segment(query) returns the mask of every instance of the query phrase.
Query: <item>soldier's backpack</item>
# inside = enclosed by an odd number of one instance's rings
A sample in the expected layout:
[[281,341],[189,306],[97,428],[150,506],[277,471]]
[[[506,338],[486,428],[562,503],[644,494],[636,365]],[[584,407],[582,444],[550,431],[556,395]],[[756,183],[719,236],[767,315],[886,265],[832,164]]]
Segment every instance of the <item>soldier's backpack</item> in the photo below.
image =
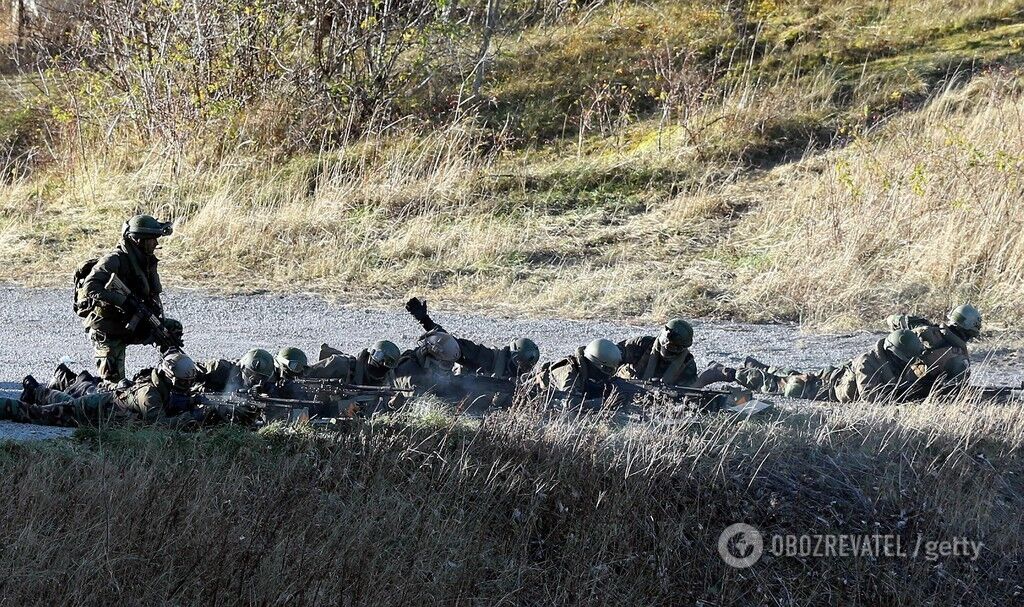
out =
[[93,304],[89,298],[85,296],[85,280],[98,262],[98,258],[90,258],[82,263],[74,272],[73,283],[74,290],[73,295],[73,310],[79,317],[86,318],[93,308]]

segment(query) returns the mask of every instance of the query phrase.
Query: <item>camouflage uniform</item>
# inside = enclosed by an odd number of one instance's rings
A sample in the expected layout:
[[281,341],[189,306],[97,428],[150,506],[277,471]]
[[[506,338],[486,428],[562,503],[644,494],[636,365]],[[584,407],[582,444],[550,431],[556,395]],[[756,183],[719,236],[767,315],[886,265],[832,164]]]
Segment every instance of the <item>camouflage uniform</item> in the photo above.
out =
[[143,252],[136,243],[125,237],[114,251],[98,260],[85,279],[79,297],[92,303],[92,308],[83,322],[93,344],[96,366],[101,378],[114,382],[125,378],[125,352],[128,345],[146,344],[153,343],[153,337],[148,327],[143,323],[133,330],[127,328],[132,317],[123,310],[127,299],[125,295],[107,289],[106,285],[112,274],[116,274],[132,292],[136,299],[163,320],[170,331],[180,336],[181,324],[176,320],[163,318],[163,308],[161,300],[162,287],[157,270],[158,258]]
[[462,354],[456,362],[456,373],[469,373],[483,375],[501,379],[515,379],[519,374],[513,363],[510,347],[496,348],[483,345],[464,338],[456,338]]
[[393,370],[374,365],[370,361],[370,349],[364,349],[354,356],[348,355],[323,343],[320,350],[320,356],[318,361],[308,366],[302,377],[313,379],[338,379],[350,384],[372,386],[390,387],[395,385],[395,374]]
[[432,358],[422,346],[403,353],[393,372],[395,387],[413,390],[416,396],[431,394],[442,398],[457,399],[464,395],[455,383],[451,364]]
[[927,370],[915,389],[915,396],[923,398],[934,389],[947,390],[968,384],[970,374],[970,356],[967,340],[955,328],[945,324],[936,324],[924,318],[905,315],[892,315],[885,320],[891,330],[902,329],[911,329],[918,335],[925,347],[925,352],[920,358]]
[[196,364],[199,370],[199,377],[198,382],[206,392],[213,393],[235,392],[246,387],[238,360],[215,359]]
[[134,420],[146,423],[162,423],[172,425],[191,422],[191,417],[181,413],[188,413],[192,408],[190,396],[173,393],[169,382],[162,378],[155,368],[142,371],[131,383],[107,389],[108,385],[100,382],[79,382],[71,387],[72,393],[40,387],[35,395],[36,405],[30,405],[14,399],[0,399],[0,419],[12,419],[19,421],[51,425],[71,425],[94,424],[100,421],[125,421]]
[[623,354],[622,364],[617,375],[627,379],[658,380],[670,385],[690,387],[696,385],[697,375],[697,366],[694,358],[688,349],[670,357],[658,352],[658,338],[652,336],[642,336],[619,342],[618,345]]
[[543,364],[527,381],[527,385],[534,394],[564,399],[569,406],[578,406],[591,399],[605,399],[612,389],[612,377],[595,368],[584,355],[584,349],[580,347],[576,353],[560,360]]
[[905,363],[887,350],[884,339],[878,341],[873,349],[838,367],[830,367],[814,372],[779,375],[756,369],[736,369],[736,382],[752,390],[767,392],[781,392],[790,397],[845,403],[861,400],[872,401],[896,400],[901,401],[913,398],[924,373],[924,367],[917,361]]

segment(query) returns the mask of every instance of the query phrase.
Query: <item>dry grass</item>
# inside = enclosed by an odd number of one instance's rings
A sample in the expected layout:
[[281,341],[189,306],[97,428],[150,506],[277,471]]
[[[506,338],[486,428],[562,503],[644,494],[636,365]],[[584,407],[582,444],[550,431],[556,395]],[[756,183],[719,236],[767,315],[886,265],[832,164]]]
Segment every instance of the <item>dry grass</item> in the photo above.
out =
[[[495,414],[477,428],[436,413],[380,420],[334,438],[291,437],[274,431],[254,435],[229,430],[186,436],[157,430],[80,432],[78,443],[31,447],[8,445],[0,449],[0,503],[3,507],[0,592],[10,604],[279,604],[545,604],[1002,605],[1016,602],[1021,594],[1024,418],[1018,407],[950,403],[896,407],[865,405],[779,414],[776,418],[739,424],[719,419],[686,429],[631,426],[615,429],[599,419],[543,419],[525,411]],[[986,544],[978,560],[766,558],[749,570],[729,569],[714,548],[722,528],[738,520],[754,524],[765,533],[897,534],[905,544],[963,536]]]
[[816,157],[779,171],[782,193],[745,219],[736,231],[744,251],[763,256],[765,262],[755,271],[737,275],[738,305],[765,303],[787,314],[859,321],[885,309],[908,308],[933,312],[969,300],[978,303],[993,318],[1010,322],[1021,318],[1019,294],[1024,288],[1024,219],[1020,204],[1024,189],[1021,179],[1024,169],[1024,100],[1018,91],[1019,81],[994,78],[975,81],[969,88],[946,92],[922,111],[897,119],[882,129],[850,144],[846,149]]
[[[185,150],[140,142],[67,124],[54,142],[51,163],[0,185],[0,277],[35,284],[65,283],[73,263],[112,245],[127,214],[149,211],[178,220],[177,235],[166,243],[164,271],[173,284],[233,289],[309,289],[353,299],[388,298],[429,290],[436,301],[475,307],[513,306],[532,313],[592,317],[703,315],[758,320],[799,319],[831,325],[867,325],[898,308],[940,315],[950,304],[969,299],[982,306],[988,320],[1007,325],[1023,319],[1020,211],[1020,76],[1013,69],[971,71],[971,65],[1012,64],[1021,35],[1018,3],[994,0],[970,5],[934,0],[913,7],[891,2],[760,2],[732,15],[719,3],[615,3],[557,24],[531,26],[518,38],[503,38],[491,88],[497,103],[550,127],[570,123],[587,91],[621,81],[637,105],[629,111],[597,106],[590,126],[526,148],[508,143],[506,130],[494,131],[495,108],[440,126],[395,128],[318,153],[280,154],[225,135],[210,149]],[[712,71],[700,54],[735,43],[733,27],[752,27],[763,44],[756,57],[729,58],[707,95],[651,113],[640,110],[666,82],[645,83],[660,49],[673,46],[696,53],[686,69]]]

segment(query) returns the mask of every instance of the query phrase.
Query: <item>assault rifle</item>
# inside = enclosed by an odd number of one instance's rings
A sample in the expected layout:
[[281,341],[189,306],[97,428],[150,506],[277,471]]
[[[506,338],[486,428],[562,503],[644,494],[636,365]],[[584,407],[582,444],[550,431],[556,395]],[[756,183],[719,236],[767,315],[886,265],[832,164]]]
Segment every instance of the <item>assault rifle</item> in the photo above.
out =
[[755,399],[750,391],[738,388],[721,390],[704,388],[694,388],[667,384],[657,381],[617,379],[613,382],[614,390],[630,401],[632,405],[648,410],[668,409],[667,413],[676,416],[683,414],[700,414],[724,412],[749,416],[773,408],[773,403]]
[[309,413],[322,417],[353,417],[361,413],[371,412],[382,400],[389,401],[397,396],[413,396],[413,389],[352,384],[340,379],[295,378],[282,381],[276,387],[284,394],[299,394],[303,399],[308,399],[315,405],[309,408]]
[[1014,400],[1024,400],[1024,380],[1021,384],[1014,386],[980,386],[974,387],[979,393],[980,400],[985,401],[989,401],[1004,402]]
[[132,302],[133,314],[127,326],[128,329],[134,331],[142,323],[146,323],[149,327],[151,333],[158,345],[165,347],[183,348],[183,342],[180,337],[171,333],[160,318],[141,303],[119,277],[112,273],[110,278],[104,287],[108,290],[123,295],[127,301]]
[[314,401],[295,399],[278,398],[245,391],[219,394],[204,393],[196,396],[196,403],[216,414],[218,419],[225,422],[244,425],[256,425],[278,421],[291,425],[308,421],[310,408],[319,404]]

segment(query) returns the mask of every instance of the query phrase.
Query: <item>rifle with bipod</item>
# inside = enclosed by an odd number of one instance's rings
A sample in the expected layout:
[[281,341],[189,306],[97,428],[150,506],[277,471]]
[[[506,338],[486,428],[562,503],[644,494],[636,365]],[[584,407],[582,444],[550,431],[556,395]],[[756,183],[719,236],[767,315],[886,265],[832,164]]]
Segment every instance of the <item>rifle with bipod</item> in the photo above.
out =
[[703,414],[723,412],[749,416],[774,407],[772,403],[754,398],[750,391],[740,388],[720,389],[698,388],[667,384],[657,381],[623,379],[617,377],[613,384],[615,390],[632,405],[654,414],[667,414],[673,417],[689,414]]
[[311,401],[315,404],[310,409],[310,414],[321,418],[353,417],[370,413],[383,403],[387,403],[398,397],[411,397],[414,390],[385,386],[373,386],[352,384],[340,379],[295,378],[286,380],[277,385],[277,391],[283,394],[294,395],[302,399]]
[[216,414],[217,419],[224,422],[243,425],[261,425],[272,422],[280,422],[291,425],[308,421],[310,417],[310,409],[320,403],[309,400],[272,397],[267,395],[244,391],[217,394],[211,393],[204,393],[196,396],[196,403]]

